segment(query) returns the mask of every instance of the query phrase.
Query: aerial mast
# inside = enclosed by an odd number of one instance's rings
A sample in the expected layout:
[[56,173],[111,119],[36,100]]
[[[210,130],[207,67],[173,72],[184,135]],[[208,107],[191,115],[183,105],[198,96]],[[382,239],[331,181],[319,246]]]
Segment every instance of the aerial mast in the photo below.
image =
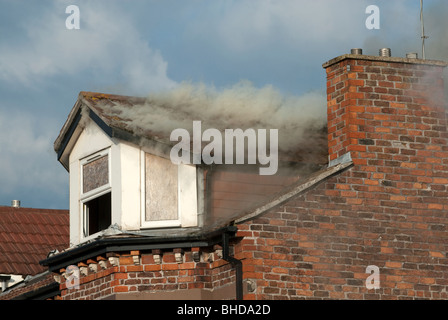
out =
[[429,38],[429,37],[425,35],[424,25],[423,8],[423,0],[420,0],[420,12],[421,30],[422,48],[422,58],[425,59],[426,59],[425,52],[425,39]]

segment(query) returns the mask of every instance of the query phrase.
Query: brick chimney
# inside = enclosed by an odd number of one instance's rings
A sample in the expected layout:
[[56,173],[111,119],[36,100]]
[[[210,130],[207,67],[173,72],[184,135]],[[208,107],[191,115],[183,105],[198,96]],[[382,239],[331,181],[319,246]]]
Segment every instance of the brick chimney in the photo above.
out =
[[441,61],[364,55],[360,54],[346,54],[330,60],[323,65],[327,72],[328,135],[329,161],[333,162],[340,157],[349,153],[355,165],[362,165],[366,171],[377,172],[386,170],[377,170],[376,166],[394,167],[411,170],[414,175],[432,176],[434,171],[448,171],[447,117],[445,109],[443,71],[447,64]]

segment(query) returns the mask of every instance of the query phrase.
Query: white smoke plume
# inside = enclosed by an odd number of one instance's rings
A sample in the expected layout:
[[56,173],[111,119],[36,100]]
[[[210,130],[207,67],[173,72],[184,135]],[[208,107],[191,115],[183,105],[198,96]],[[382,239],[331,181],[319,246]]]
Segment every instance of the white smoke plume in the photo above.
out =
[[148,96],[145,103],[131,107],[116,104],[111,111],[123,119],[133,119],[126,122],[127,130],[140,135],[149,129],[164,136],[169,136],[170,132],[177,128],[187,129],[191,132],[193,120],[200,120],[202,124],[202,131],[208,128],[225,129],[278,129],[279,137],[279,150],[288,151],[304,142],[311,131],[323,129],[326,123],[326,98],[323,92],[310,92],[300,96],[285,96],[280,91],[269,85],[261,88],[257,88],[247,81],[241,81],[233,86],[220,90],[215,87],[206,85],[202,83],[196,84],[186,82],[181,84],[172,90],[153,93]]

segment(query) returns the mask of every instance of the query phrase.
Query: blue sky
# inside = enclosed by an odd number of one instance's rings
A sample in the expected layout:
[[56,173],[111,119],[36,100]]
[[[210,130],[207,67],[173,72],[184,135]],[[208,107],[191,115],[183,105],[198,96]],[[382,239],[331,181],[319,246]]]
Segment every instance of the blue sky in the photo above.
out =
[[[51,208],[68,208],[68,174],[58,162],[52,145],[81,90],[141,96],[175,87],[184,81],[198,82],[224,89],[242,80],[249,80],[256,87],[272,86],[287,96],[300,96],[310,92],[318,92],[324,100],[325,76],[322,63],[341,54],[349,53],[351,48],[363,48],[365,54],[377,55],[380,48],[391,47],[393,56],[404,57],[407,52],[421,52],[419,11],[421,3],[417,0],[317,0],[313,1],[297,0],[166,0],[162,1],[124,0],[67,1],[61,0],[0,0],[0,205],[10,205],[12,199],[19,199],[24,207]],[[444,20],[448,13],[448,0],[425,0],[425,27],[429,38],[427,42],[427,59],[448,59],[448,23]],[[80,10],[80,30],[68,30],[64,24],[68,16],[64,11],[68,5],[77,5]],[[365,12],[368,5],[377,5],[380,9],[380,30],[368,30],[364,24],[368,16]]]

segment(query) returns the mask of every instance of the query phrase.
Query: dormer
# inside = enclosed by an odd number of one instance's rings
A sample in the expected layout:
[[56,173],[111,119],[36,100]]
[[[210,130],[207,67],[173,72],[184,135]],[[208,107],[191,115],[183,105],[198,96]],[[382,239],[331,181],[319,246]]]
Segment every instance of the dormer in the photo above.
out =
[[[60,163],[70,172],[70,240],[72,245],[83,244],[91,240],[114,236],[180,237],[208,232],[224,226],[232,225],[237,218],[273,197],[284,188],[327,162],[327,150],[324,143],[315,143],[326,139],[325,131],[308,129],[309,143],[279,154],[277,171],[275,175],[260,175],[260,163],[249,163],[245,158],[243,163],[209,163],[200,158],[201,150],[195,149],[198,145],[205,150],[210,147],[206,132],[222,132],[240,128],[225,127],[231,124],[215,119],[218,129],[212,128],[195,131],[196,119],[201,119],[202,115],[182,108],[182,100],[170,104],[162,100],[87,92],[81,92],[54,145]],[[187,156],[192,162],[172,162],[172,153],[181,142],[171,138],[176,131],[191,133],[192,139],[181,140],[187,147]],[[194,143],[199,133],[199,143]],[[245,140],[239,140],[243,146]]]
[[155,137],[151,135],[138,135],[126,129],[122,119],[111,111],[111,106],[119,104],[131,107],[143,100],[130,97],[81,92],[72,110],[55,143],[55,147],[60,163],[69,171],[70,191],[70,241],[73,246],[93,239],[114,228],[124,232],[193,228],[201,226],[200,208],[202,207],[200,192],[202,188],[201,170],[196,165],[180,164],[173,164],[169,157],[169,145],[163,137]]

